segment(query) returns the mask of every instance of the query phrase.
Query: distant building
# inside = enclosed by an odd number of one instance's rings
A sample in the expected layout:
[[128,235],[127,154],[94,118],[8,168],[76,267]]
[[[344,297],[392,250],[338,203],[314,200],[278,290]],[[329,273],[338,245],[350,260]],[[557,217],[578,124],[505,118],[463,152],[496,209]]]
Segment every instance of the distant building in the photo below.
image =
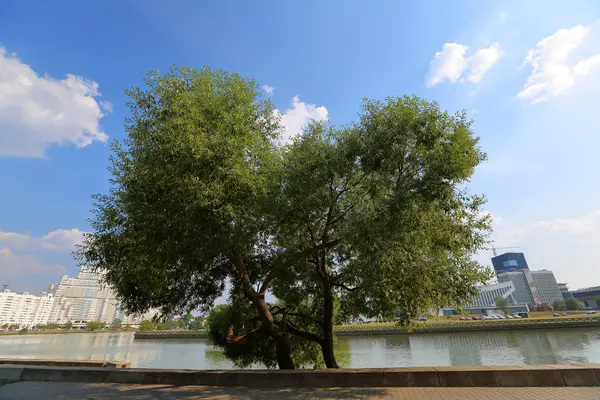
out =
[[129,315],[121,310],[114,291],[102,284],[102,275],[82,266],[76,278],[66,275],[62,277],[59,284],[49,286],[49,290],[53,292],[56,299],[49,320],[55,323],[61,324],[72,322],[79,327],[85,326],[87,322],[96,321],[111,324],[117,317],[124,324],[138,325],[144,319],[149,318],[155,314],[156,309],[144,315]]
[[566,283],[558,283],[558,288],[562,295],[565,300],[573,296],[569,290]]
[[515,289],[512,282],[509,281],[488,285],[478,287],[480,295],[468,305],[471,306],[495,307],[496,299],[503,298],[507,300],[509,305],[518,304],[514,296]]
[[596,301],[600,296],[600,286],[595,286],[597,287],[592,287],[571,291],[572,296],[578,300],[583,303],[586,308],[600,308],[600,304]]
[[38,325],[43,325],[47,324],[55,298],[52,294],[43,293],[41,296],[36,296],[26,292],[20,294],[14,293],[6,288],[0,295],[0,325],[15,325],[21,328],[27,328]]
[[507,272],[499,274],[497,279],[501,282],[512,282],[515,288],[514,295],[518,303],[533,304],[551,304],[558,300],[563,300],[564,298],[559,288],[553,273],[549,270],[533,271],[529,271],[529,269],[522,269],[522,270]]
[[[515,287],[511,281],[507,281],[478,287],[480,295],[462,308],[465,314],[473,314],[494,315],[502,313],[505,310],[501,310],[496,307],[496,299],[503,298],[507,300],[509,313],[521,313],[529,311],[527,303],[518,304],[517,300],[514,295],[515,291]],[[443,308],[439,310],[439,315],[444,316],[459,315],[458,310],[451,308]]]
[[114,320],[118,305],[116,297],[112,291],[101,284],[101,275],[90,271],[90,270],[82,266],[76,278],[66,275],[62,277],[60,282],[54,290],[56,300],[50,318],[52,322],[60,324],[75,321],[97,321],[110,323]]
[[525,269],[529,269],[527,262],[523,253],[517,253],[509,252],[496,256],[491,259],[496,274],[522,270]]

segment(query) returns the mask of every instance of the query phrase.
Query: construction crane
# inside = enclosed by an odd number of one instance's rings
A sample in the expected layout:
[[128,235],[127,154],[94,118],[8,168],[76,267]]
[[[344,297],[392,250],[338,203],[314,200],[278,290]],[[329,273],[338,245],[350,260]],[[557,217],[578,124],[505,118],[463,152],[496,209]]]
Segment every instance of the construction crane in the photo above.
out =
[[493,245],[489,248],[483,248],[486,250],[492,250],[494,256],[497,256],[497,250],[512,249],[520,248],[520,246],[504,247],[496,247]]

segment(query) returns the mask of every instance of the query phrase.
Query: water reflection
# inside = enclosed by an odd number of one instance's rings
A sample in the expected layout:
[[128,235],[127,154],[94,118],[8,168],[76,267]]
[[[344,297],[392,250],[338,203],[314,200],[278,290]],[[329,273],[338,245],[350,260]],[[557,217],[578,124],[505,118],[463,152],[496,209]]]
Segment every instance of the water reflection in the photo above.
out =
[[[337,362],[343,367],[381,367],[471,365],[506,365],[572,363],[600,363],[600,328],[585,329],[546,330],[436,334],[395,335],[376,337],[340,337],[336,345]],[[55,358],[89,360],[129,360],[134,367],[191,369],[231,369],[234,365],[224,357],[221,352],[206,340],[135,341],[132,333],[93,333],[88,334],[36,335],[10,336],[0,337],[0,357],[29,358]]]

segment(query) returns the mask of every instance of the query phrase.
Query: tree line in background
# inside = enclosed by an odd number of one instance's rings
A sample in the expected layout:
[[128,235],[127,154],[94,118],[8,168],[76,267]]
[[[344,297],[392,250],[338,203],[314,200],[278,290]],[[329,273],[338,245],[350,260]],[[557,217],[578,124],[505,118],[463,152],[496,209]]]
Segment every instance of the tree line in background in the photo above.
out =
[[564,300],[558,300],[554,302],[551,307],[548,305],[542,305],[544,309],[535,311],[574,311],[581,310],[584,308],[583,304],[573,297],[570,297]]
[[153,320],[145,320],[140,323],[139,331],[166,330],[180,329],[197,330],[205,329],[205,318],[201,316],[194,316],[189,312],[177,320],[174,320],[171,316],[167,316]]
[[[122,321],[116,317],[110,325],[104,322],[94,321],[90,321],[85,324],[85,329],[90,330],[96,330],[107,329],[118,330],[123,329],[128,330],[132,328],[130,324],[123,326]],[[64,324],[49,323],[51,324],[37,325],[29,329],[33,330],[46,330],[50,331],[57,330],[69,330],[73,329],[73,322],[68,322]],[[19,330],[21,325],[12,324],[2,324],[0,328],[4,330]]]
[[402,315],[402,324],[438,306],[457,306],[478,293],[475,285],[488,281],[490,271],[473,261],[473,255],[487,243],[491,218],[483,211],[484,197],[469,193],[468,182],[485,157],[472,130],[472,122],[463,111],[453,115],[440,109],[439,105],[414,96],[391,97],[382,101],[365,99],[356,120],[344,126],[314,122],[287,143],[281,115],[253,80],[205,67],[200,70],[185,68],[147,74],[144,87],[128,89],[130,114],[126,123],[127,139],[112,144],[110,190],[94,196],[92,229],[74,255],[82,264],[104,271],[104,279],[116,292],[121,304],[133,314],[157,307],[165,315],[185,314],[188,310],[208,311],[217,297],[226,295],[229,303],[216,309],[209,318],[214,340],[237,365],[246,366],[257,361],[269,367],[290,368],[317,365],[336,368],[333,327],[337,320]]

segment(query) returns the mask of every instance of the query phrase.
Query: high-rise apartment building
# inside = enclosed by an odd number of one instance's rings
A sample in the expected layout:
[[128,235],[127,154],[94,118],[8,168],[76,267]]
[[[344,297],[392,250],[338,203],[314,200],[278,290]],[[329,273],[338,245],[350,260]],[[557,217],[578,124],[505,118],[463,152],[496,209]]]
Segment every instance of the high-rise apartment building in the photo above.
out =
[[25,292],[21,294],[15,293],[6,288],[0,295],[0,325],[16,325],[22,328],[47,324],[48,322],[55,298],[52,294],[43,293],[40,297]]
[[117,318],[124,324],[138,325],[143,319],[150,319],[158,310],[152,310],[141,316],[127,314],[120,308],[114,292],[101,283],[102,275],[85,268],[81,268],[77,277],[63,276],[58,284],[48,285],[48,292],[38,296],[27,293],[19,294],[6,290],[0,293],[0,325],[17,325],[22,328],[43,325],[50,323],[64,324],[68,322],[75,323],[79,327],[85,327],[86,323],[92,321],[98,321],[110,324]]
[[114,319],[118,308],[118,303],[112,290],[101,284],[101,275],[97,273],[91,272],[88,268],[82,267],[79,272],[77,277],[63,276],[57,286],[53,289],[56,300],[50,318],[52,322],[62,324],[73,321],[98,321],[107,323],[111,323]]
[[101,283],[102,275],[82,266],[76,278],[64,275],[58,285],[51,285],[48,289],[54,293],[56,300],[50,318],[52,322],[62,324],[76,321],[81,326],[90,321],[98,321],[110,324],[116,319],[120,319],[123,324],[137,325],[144,319],[150,318],[158,311],[152,310],[143,315],[130,315],[121,310],[115,294],[111,289]]

